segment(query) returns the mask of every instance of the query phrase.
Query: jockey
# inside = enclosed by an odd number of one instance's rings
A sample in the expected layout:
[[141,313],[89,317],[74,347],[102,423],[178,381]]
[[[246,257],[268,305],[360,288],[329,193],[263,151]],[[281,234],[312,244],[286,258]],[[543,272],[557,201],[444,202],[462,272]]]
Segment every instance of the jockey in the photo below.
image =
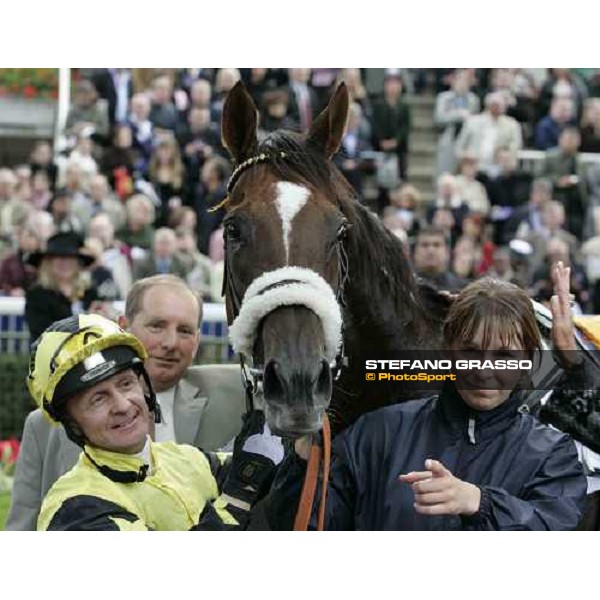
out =
[[204,453],[193,447],[172,442],[154,443],[150,436],[153,415],[157,410],[156,398],[144,366],[146,351],[139,341],[116,324],[98,315],[79,315],[56,322],[41,335],[32,348],[28,385],[30,392],[47,417],[63,424],[69,437],[83,449],[75,467],[55,482],[43,502],[38,524],[39,530],[171,530],[244,528],[247,524],[252,506],[259,498],[283,452],[279,439],[263,433],[263,413],[253,412],[248,414],[241,432],[236,439],[233,455],[222,453]]
[[[412,530],[575,530],[584,511],[587,484],[572,438],[541,423],[521,409],[524,399],[515,379],[510,384],[500,375],[484,376],[483,372],[475,374],[476,384],[468,388],[447,381],[440,395],[388,407],[366,414],[334,440],[325,516],[325,529]],[[542,343],[531,303],[525,291],[506,282],[485,278],[468,285],[453,302],[444,329],[444,339],[449,349],[478,355],[483,352],[525,353],[530,359]],[[297,508],[308,455],[308,439],[300,438],[282,463],[270,494],[267,513],[271,527],[278,529],[290,528]],[[560,304],[553,304],[553,339],[561,350],[575,348],[572,325],[568,316],[568,270],[559,265],[555,283]]]

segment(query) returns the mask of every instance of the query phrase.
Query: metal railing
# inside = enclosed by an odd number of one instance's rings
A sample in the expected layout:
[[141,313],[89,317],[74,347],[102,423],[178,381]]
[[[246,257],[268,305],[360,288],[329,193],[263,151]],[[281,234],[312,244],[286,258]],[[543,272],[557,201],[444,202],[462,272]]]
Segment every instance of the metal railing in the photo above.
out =
[[[528,149],[519,151],[517,155],[521,168],[535,177],[541,176],[544,164],[545,151]],[[580,153],[579,158],[582,163],[588,165],[600,165],[600,153]]]
[[[201,363],[214,363],[231,362],[233,358],[233,353],[228,344],[228,331],[225,308],[223,304],[205,303],[203,310],[203,319],[201,331],[201,342],[197,360]],[[29,354],[30,336],[24,317],[24,311],[25,303],[24,298],[0,297],[0,353],[11,354]],[[114,307],[120,313],[124,313],[124,302],[115,302]]]

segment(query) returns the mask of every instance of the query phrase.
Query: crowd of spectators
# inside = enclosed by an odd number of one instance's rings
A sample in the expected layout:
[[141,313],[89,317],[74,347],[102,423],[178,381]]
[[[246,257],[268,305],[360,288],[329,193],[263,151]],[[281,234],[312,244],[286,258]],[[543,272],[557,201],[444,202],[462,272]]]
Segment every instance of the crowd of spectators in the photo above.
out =
[[[417,272],[439,287],[453,290],[486,273],[518,283],[541,301],[551,295],[550,265],[558,259],[572,266],[572,286],[580,311],[600,313],[600,163],[584,159],[581,153],[600,153],[600,69],[91,69],[78,71],[64,133],[65,147],[55,148],[43,140],[34,145],[28,164],[0,168],[0,294],[23,297],[40,278],[28,257],[45,247],[50,236],[77,233],[92,261],[81,273],[99,303],[125,298],[134,279],[167,272],[184,278],[208,300],[220,301],[223,270],[222,209],[207,211],[224,200],[231,165],[219,138],[224,97],[241,78],[260,110],[259,137],[281,127],[306,132],[340,80],[347,82],[351,101],[348,125],[336,163],[356,191],[358,198],[377,212],[386,226],[405,242]],[[406,95],[437,94],[433,116],[439,135],[435,154],[437,187],[435,197],[429,198],[410,181],[412,106]],[[517,153],[527,147],[545,152],[539,178],[521,167]],[[81,297],[67,298],[74,307]]]
[[[434,79],[436,91],[434,121],[438,131],[436,154],[436,190],[433,198],[427,198],[409,182],[402,182],[385,192],[378,205],[385,224],[411,247],[415,270],[425,279],[442,289],[459,290],[469,281],[486,274],[513,282],[527,290],[531,297],[547,304],[552,293],[551,266],[560,260],[571,267],[571,288],[575,297],[575,311],[600,314],[600,69],[499,69],[436,69]],[[535,150],[533,166],[520,159],[523,150]],[[413,79],[417,92],[422,71],[418,71]]]

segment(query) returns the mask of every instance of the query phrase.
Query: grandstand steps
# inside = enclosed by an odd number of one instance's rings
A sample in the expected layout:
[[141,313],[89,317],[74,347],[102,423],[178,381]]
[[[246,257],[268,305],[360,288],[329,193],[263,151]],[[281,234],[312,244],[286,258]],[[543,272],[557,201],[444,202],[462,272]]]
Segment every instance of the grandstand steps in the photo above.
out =
[[420,130],[411,128],[411,137],[410,141],[411,149],[414,147],[423,146],[434,150],[437,144],[438,134],[433,128]]
[[425,201],[432,201],[435,196],[435,170],[437,141],[438,135],[434,122],[434,111],[436,99],[434,95],[413,95],[406,98],[411,110],[411,127],[408,164],[408,182],[416,186],[422,194]]

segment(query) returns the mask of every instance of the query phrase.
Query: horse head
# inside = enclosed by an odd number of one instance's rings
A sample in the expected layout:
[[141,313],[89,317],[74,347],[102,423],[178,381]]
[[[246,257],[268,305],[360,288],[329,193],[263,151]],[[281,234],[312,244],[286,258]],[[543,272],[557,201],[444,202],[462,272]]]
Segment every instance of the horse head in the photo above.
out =
[[236,165],[229,184],[224,231],[226,254],[224,288],[231,341],[234,349],[253,362],[253,372],[262,376],[265,415],[272,431],[281,435],[294,437],[318,431],[332,394],[332,365],[340,358],[342,335],[342,316],[340,306],[346,272],[344,243],[347,221],[336,199],[349,188],[330,160],[340,147],[348,113],[348,93],[344,84],[340,85],[306,136],[288,132],[274,132],[259,143],[257,136],[257,109],[243,85],[239,82],[230,92],[224,104],[222,123],[222,138]]

